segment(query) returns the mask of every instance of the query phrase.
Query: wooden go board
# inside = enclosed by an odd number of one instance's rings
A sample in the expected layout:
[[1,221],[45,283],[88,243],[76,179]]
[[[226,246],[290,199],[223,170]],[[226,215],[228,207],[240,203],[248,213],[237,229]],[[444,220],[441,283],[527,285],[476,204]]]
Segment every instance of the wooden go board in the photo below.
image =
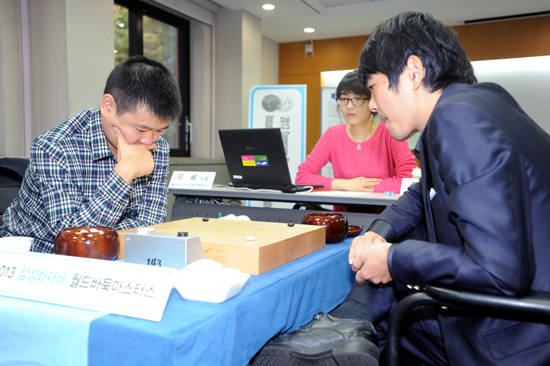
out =
[[[154,228],[156,232],[175,234],[184,231],[191,235],[199,235],[203,250],[206,258],[211,259],[221,264],[225,267],[235,268],[245,273],[254,274],[260,274],[282,265],[324,247],[326,242],[325,227],[321,226],[296,224],[292,227],[285,223],[212,219],[205,221],[201,218],[183,219],[147,227]],[[124,258],[125,233],[137,231],[135,229],[129,229],[118,232],[120,239],[120,249],[119,258]],[[247,240],[247,237],[253,237],[255,240]],[[154,242],[150,247],[154,252]]]

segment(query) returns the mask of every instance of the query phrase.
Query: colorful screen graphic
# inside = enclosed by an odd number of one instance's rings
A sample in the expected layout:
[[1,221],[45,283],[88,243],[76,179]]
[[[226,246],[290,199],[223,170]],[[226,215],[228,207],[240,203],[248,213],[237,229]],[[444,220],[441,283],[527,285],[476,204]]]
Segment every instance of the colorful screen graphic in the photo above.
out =
[[266,155],[241,155],[243,166],[269,166],[269,163]]

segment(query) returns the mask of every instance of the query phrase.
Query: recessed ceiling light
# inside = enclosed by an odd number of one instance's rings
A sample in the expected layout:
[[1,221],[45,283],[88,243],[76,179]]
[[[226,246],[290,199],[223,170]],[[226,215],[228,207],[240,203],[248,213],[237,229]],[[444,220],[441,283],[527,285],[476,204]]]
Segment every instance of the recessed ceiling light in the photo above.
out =
[[275,9],[275,6],[272,4],[268,4],[270,3],[262,5],[262,8],[265,10],[271,10]]
[[308,33],[312,33],[316,31],[315,30],[314,28],[304,28],[304,32]]

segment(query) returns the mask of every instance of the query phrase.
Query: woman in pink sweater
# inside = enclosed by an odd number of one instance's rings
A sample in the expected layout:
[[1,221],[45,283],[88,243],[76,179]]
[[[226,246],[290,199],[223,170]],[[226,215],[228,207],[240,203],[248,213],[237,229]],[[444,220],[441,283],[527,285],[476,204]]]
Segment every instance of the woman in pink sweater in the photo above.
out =
[[[296,184],[317,185],[324,185],[325,189],[373,192],[400,192],[402,178],[412,178],[412,169],[417,167],[415,160],[409,149],[407,141],[400,142],[392,138],[383,124],[373,121],[368,105],[370,97],[370,92],[360,80],[356,71],[352,71],[344,76],[336,91],[336,99],[346,123],[329,127],[322,135],[312,152],[300,166],[295,180]],[[330,161],[332,165],[335,178],[320,176],[318,172]]]

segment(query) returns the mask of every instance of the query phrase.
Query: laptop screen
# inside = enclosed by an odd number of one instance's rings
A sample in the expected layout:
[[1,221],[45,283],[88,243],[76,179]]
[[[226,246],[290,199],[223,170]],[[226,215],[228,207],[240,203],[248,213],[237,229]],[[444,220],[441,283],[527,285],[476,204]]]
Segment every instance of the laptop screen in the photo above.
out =
[[246,187],[256,189],[269,189],[280,190],[284,187],[292,184],[280,128],[256,128],[252,129],[234,129],[218,130],[231,182],[236,187]]

